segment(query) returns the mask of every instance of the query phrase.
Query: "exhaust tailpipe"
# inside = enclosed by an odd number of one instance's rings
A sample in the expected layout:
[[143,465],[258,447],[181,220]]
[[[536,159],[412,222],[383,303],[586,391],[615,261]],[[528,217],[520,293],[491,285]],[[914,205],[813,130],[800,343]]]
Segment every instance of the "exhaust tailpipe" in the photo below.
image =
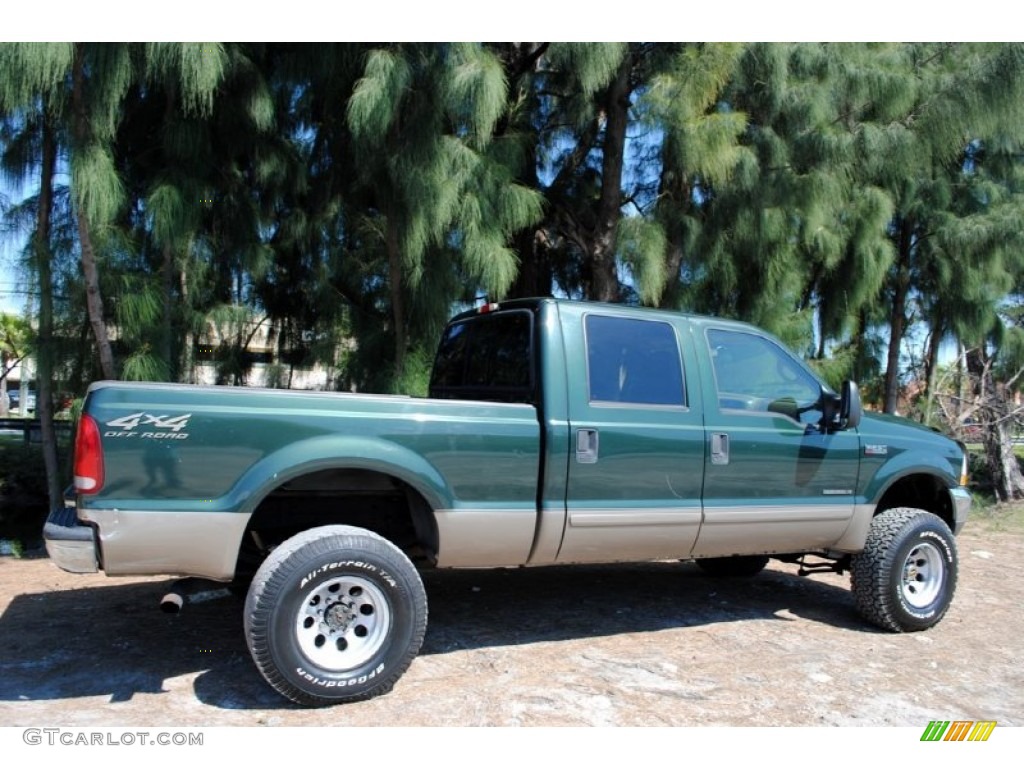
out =
[[163,596],[160,602],[160,610],[165,613],[171,615],[179,613],[187,603],[199,603],[230,596],[229,590],[219,583],[197,578],[185,578],[174,583],[168,593]]

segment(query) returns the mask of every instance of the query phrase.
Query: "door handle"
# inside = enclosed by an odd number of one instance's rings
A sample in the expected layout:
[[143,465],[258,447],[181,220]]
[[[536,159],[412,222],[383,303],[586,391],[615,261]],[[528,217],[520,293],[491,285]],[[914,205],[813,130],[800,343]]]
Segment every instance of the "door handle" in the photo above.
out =
[[578,429],[576,433],[576,459],[578,463],[585,464],[590,464],[597,463],[598,459],[598,450],[599,442],[597,429]]
[[725,433],[711,433],[711,463],[714,465],[725,465],[729,464],[729,436]]

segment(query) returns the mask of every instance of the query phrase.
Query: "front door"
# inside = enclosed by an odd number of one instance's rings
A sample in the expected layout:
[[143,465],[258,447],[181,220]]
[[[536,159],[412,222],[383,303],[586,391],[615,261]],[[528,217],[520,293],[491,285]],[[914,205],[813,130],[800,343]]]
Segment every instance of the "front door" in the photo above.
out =
[[693,552],[697,556],[794,552],[827,548],[840,538],[851,520],[858,472],[859,440],[855,430],[827,434],[822,428],[823,389],[819,381],[795,356],[773,339],[740,326],[706,324],[695,335],[695,342],[706,346],[711,365],[702,373],[708,454],[704,480],[704,522]]

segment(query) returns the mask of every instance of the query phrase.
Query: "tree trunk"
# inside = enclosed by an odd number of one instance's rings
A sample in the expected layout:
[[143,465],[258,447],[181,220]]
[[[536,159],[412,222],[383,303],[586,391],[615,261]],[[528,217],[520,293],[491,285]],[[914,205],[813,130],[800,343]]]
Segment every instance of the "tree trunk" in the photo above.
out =
[[896,414],[899,391],[899,363],[901,347],[906,327],[906,303],[910,285],[910,270],[911,226],[904,220],[901,227],[897,268],[893,289],[893,302],[890,317],[890,336],[885,377],[883,411],[888,414]]
[[[536,226],[531,226],[515,233],[511,239],[519,259],[519,267],[516,278],[507,298],[522,298],[551,295],[554,278],[549,252],[544,242],[543,231]],[[549,43],[521,43],[508,48],[516,53],[505,62],[508,82],[516,91],[516,101],[524,105],[524,114],[535,114],[541,107],[536,87],[522,78],[531,78],[542,55],[549,47]],[[515,181],[528,189],[540,189],[536,162],[524,163]],[[524,157],[537,158],[539,150],[539,137],[536,131],[524,131]],[[510,128],[514,110],[509,110],[501,120],[495,136],[505,136]],[[519,125],[516,130],[522,130],[527,126]]]
[[53,418],[53,287],[50,245],[51,215],[53,195],[52,185],[57,153],[56,141],[50,117],[47,111],[48,103],[43,99],[41,176],[34,247],[39,284],[40,305],[37,353],[37,394],[36,411],[40,420],[42,446],[50,511],[63,505],[62,485],[57,455],[57,444]]
[[[80,242],[82,269],[85,282],[87,309],[97,347],[102,375],[106,379],[116,379],[111,345],[108,337],[95,253],[86,215],[79,201],[76,207],[77,228]],[[75,151],[81,151],[91,139],[84,90],[84,61],[79,43],[76,49],[73,73],[72,101]]]
[[[194,355],[195,339],[191,323],[186,315],[184,340],[181,358],[181,367],[178,375],[185,383],[196,384]],[[178,274],[182,306],[188,308],[189,292],[186,272],[183,268]]]
[[0,386],[0,418],[5,418],[9,417],[9,402],[7,380],[5,376]]
[[1024,476],[1021,472],[1012,441],[1012,421],[1006,419],[1007,411],[1005,399],[1001,397],[989,411],[992,416],[996,416],[993,426],[985,430],[985,442],[986,460],[991,474],[995,494],[1000,503],[1024,498]]
[[[512,241],[519,258],[519,269],[514,283],[508,295],[509,298],[524,298],[551,295],[554,281],[554,276],[548,249],[541,230],[532,226],[519,231],[513,236]],[[531,163],[528,168],[516,181],[529,189],[537,189],[539,185],[535,164]],[[529,156],[535,156],[538,144],[534,141],[532,145],[532,151]]]
[[967,353],[967,369],[975,383],[975,394],[978,404],[979,423],[984,432],[984,445],[987,465],[990,473],[994,492],[998,501],[1003,502],[1024,498],[1024,476],[1021,472],[1014,450],[1012,439],[1013,419],[1009,416],[1013,410],[1006,387],[996,383],[992,375],[992,362],[981,348]]
[[545,243],[543,233],[532,227],[517,233],[512,240],[520,261],[520,266],[514,283],[506,298],[551,297],[554,284],[554,273],[548,248]]
[[391,305],[394,328],[394,378],[396,382],[403,374],[406,342],[404,303],[402,288],[401,271],[401,258],[397,225],[389,214],[386,224],[386,247],[388,256],[389,284]]
[[934,398],[935,383],[937,374],[939,352],[943,335],[941,319],[933,319],[925,361],[926,397],[926,406],[924,414],[923,423],[930,425]]
[[102,375],[105,379],[112,380],[116,378],[112,350],[107,331],[104,315],[104,306],[99,281],[98,268],[91,238],[84,214],[80,210],[76,213],[81,252],[82,267],[86,290],[86,301],[90,324],[97,347]]
[[604,105],[605,113],[604,137],[602,144],[602,165],[601,188],[591,256],[589,296],[592,300],[614,302],[620,300],[621,296],[616,264],[616,240],[618,223],[621,217],[622,197],[621,191],[628,113],[630,105],[630,87],[631,57],[627,56],[623,61],[613,81],[607,91]]
[[8,391],[8,361],[6,355],[0,358],[0,366],[2,366],[2,371],[0,371],[0,418],[5,418],[9,416]]
[[173,250],[169,245],[164,245],[163,250],[162,276],[163,280],[163,299],[161,333],[161,355],[165,363],[169,381],[176,381],[177,374],[173,352],[173,336],[172,332],[173,320],[174,259]]
[[661,308],[676,310],[681,309],[682,293],[681,270],[685,253],[685,244],[687,232],[685,220],[686,212],[691,208],[692,189],[686,169],[677,167],[670,158],[670,152],[676,139],[669,137],[663,150],[663,168],[659,181],[659,212],[664,206],[665,214],[661,218],[663,222],[668,242],[666,257],[666,283],[658,303]]

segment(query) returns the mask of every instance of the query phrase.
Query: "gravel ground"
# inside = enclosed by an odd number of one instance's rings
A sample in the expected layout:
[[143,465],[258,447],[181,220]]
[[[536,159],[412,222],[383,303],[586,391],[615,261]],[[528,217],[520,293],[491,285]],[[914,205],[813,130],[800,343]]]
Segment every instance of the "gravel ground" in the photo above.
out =
[[933,719],[997,720],[1000,726],[1024,725],[1024,533],[976,521],[960,536],[961,578],[952,608],[940,625],[924,633],[893,635],[869,627],[855,614],[846,576],[797,577],[795,566],[774,563],[754,580],[726,581],[707,578],[693,563],[426,573],[431,615],[424,649],[390,694],[370,701],[314,711],[291,706],[265,684],[250,660],[241,631],[241,602],[226,595],[187,607],[176,617],[159,612],[158,601],[173,581],[162,578],[113,578],[64,574],[43,556],[0,559],[0,726],[296,725],[701,726],[826,725],[923,726]]

